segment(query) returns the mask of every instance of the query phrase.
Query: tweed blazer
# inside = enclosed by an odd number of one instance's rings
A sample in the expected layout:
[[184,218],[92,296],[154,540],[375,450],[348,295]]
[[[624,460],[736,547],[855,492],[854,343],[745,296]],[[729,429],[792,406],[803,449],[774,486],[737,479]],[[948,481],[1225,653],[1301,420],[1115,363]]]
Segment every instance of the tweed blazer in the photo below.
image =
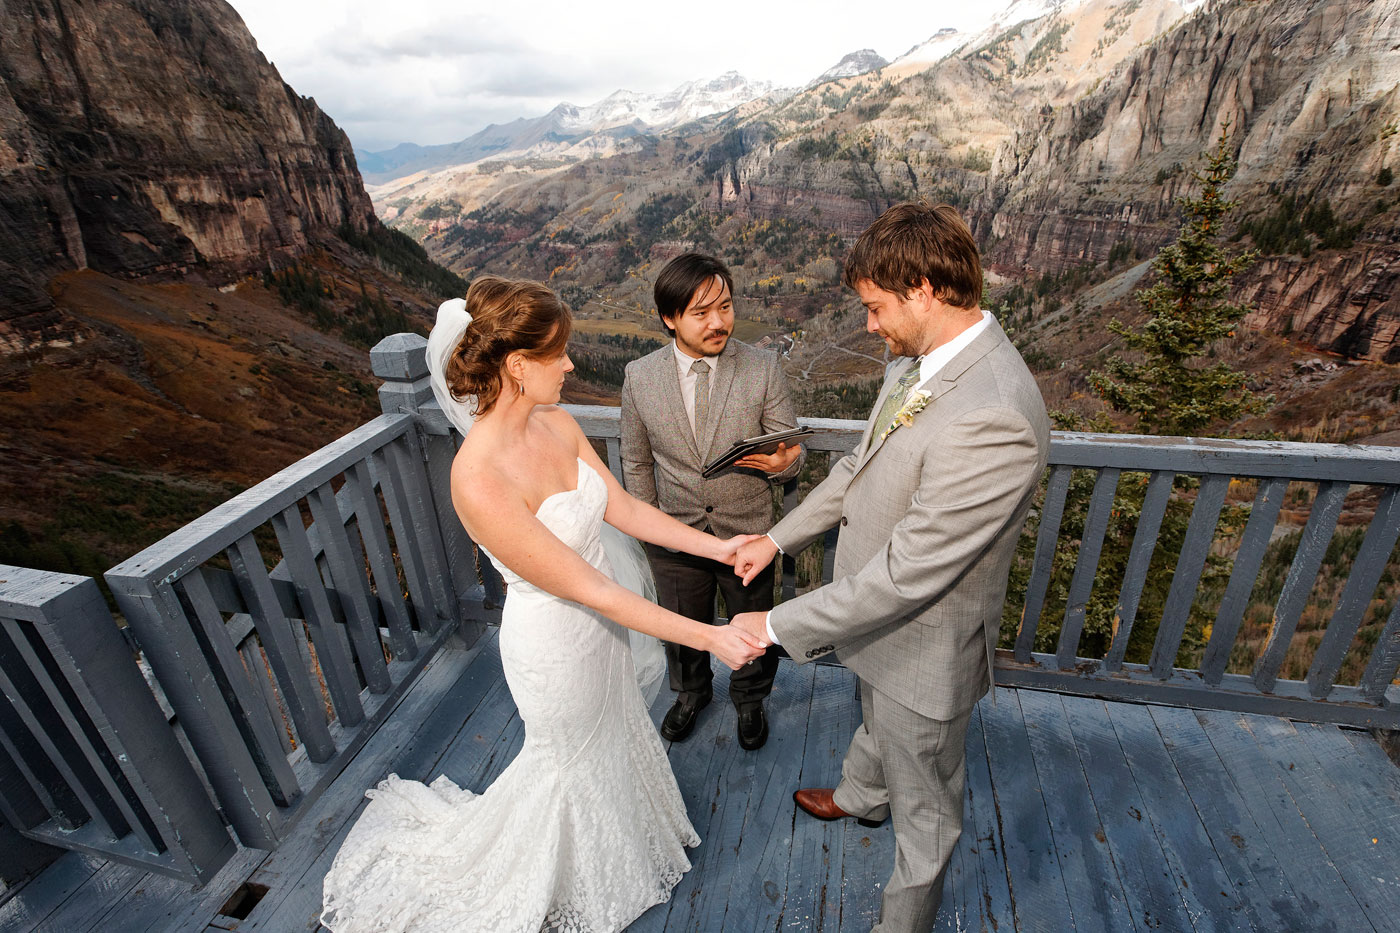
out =
[[[926,717],[948,721],[968,711],[987,690],[1010,567],[1021,528],[1048,457],[1050,427],[1042,397],[1028,368],[995,320],[923,387],[933,394],[923,411],[881,441],[873,413],[856,451],[834,464],[828,477],[769,532],[785,553],[795,554],[831,526],[840,524],[833,583],[776,606],[769,616],[775,635],[799,664],[833,651],[851,670],[896,701]],[[909,361],[902,357],[889,366],[875,413]]]
[[708,480],[701,475],[704,465],[744,438],[796,427],[798,423],[777,354],[763,351],[731,338],[719,357],[719,367],[710,390],[709,420],[701,438],[695,438],[684,408],[674,350],[671,343],[627,365],[621,400],[621,455],[625,485],[630,494],[693,527],[704,528],[707,523],[718,537],[765,532],[772,524],[771,484],[783,482],[797,474],[805,458],[805,449],[789,468],[773,476],[756,470],[736,470]]

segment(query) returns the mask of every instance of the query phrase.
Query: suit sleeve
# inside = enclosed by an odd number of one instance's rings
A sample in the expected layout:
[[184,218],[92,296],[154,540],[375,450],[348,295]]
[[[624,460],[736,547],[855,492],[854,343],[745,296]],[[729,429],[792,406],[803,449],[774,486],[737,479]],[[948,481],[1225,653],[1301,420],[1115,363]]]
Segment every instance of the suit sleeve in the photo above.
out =
[[769,618],[775,633],[794,658],[805,658],[809,649],[817,653],[843,646],[859,636],[911,617],[947,593],[969,567],[979,561],[1015,515],[1025,494],[1038,482],[1041,460],[1035,432],[1025,416],[1010,408],[996,408],[970,412],[942,428],[936,449],[928,451],[922,464],[919,483],[908,512],[894,527],[889,541],[858,571],[776,607]]
[[653,456],[646,427],[638,413],[633,391],[633,379],[625,377],[621,395],[620,434],[620,450],[625,488],[634,498],[653,506],[658,505]]
[[[767,362],[765,402],[760,427],[763,434],[797,428],[797,419],[786,380],[776,354],[771,354]],[[796,460],[783,471],[767,475],[770,482],[781,484],[798,475],[805,461],[807,452],[805,446]]]
[[848,454],[835,463],[831,468],[826,479],[812,489],[799,505],[781,519],[768,533],[786,555],[794,555],[804,549],[829,528],[836,524],[841,517],[845,494],[857,461],[855,454]]

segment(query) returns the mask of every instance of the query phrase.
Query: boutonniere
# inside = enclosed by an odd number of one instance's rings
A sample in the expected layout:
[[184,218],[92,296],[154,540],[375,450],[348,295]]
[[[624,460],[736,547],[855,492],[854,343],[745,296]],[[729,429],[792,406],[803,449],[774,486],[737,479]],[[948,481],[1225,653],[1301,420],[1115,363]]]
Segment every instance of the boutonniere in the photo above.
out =
[[891,433],[900,426],[912,426],[914,416],[924,409],[932,395],[931,391],[923,390],[916,390],[910,394],[901,408],[897,410],[890,424],[879,437],[882,441]]

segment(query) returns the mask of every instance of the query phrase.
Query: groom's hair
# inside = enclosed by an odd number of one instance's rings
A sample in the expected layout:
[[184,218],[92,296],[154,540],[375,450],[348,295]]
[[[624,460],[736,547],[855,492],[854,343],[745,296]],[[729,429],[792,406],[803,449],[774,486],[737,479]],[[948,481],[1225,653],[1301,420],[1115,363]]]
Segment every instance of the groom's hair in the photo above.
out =
[[926,279],[940,300],[954,307],[971,310],[980,306],[982,294],[982,274],[977,246],[969,229],[952,206],[945,204],[934,206],[921,202],[895,205],[886,211],[861,234],[845,261],[843,282],[854,290],[858,282],[865,280],[886,291],[902,295],[919,288]]
[[716,257],[696,252],[688,252],[673,259],[663,268],[654,285],[654,299],[658,315],[665,331],[669,334],[673,331],[666,318],[674,318],[685,310],[698,290],[707,286],[716,276],[722,280],[733,297],[733,281],[729,268]]

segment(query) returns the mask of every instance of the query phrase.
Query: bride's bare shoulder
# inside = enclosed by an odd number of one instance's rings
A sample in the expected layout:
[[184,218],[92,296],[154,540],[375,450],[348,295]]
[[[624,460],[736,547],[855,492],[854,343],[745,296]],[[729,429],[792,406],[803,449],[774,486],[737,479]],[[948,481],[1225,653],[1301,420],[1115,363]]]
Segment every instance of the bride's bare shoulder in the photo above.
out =
[[494,461],[487,446],[479,443],[464,443],[455,456],[452,464],[450,485],[453,499],[460,509],[483,503],[499,502],[512,493],[518,494],[507,476]]
[[560,405],[551,405],[537,407],[532,415],[549,427],[550,431],[570,445],[576,445],[583,436],[582,428],[571,414]]

